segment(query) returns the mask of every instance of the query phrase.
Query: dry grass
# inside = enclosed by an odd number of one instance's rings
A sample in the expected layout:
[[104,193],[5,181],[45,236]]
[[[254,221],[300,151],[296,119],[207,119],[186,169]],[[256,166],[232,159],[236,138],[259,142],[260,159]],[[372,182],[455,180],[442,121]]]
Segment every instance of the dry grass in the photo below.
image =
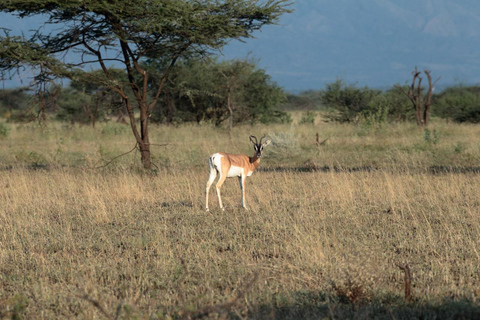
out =
[[[0,176],[0,317],[50,318],[193,318],[200,317],[259,318],[402,318],[429,317],[474,318],[479,316],[480,282],[480,201],[478,195],[480,176],[477,172],[479,130],[477,126],[438,125],[442,137],[434,144],[424,140],[422,133],[407,125],[398,125],[379,133],[365,133],[361,127],[325,125],[314,127],[242,127],[236,129],[236,135],[243,138],[231,144],[224,132],[207,127],[153,128],[153,136],[157,143],[170,142],[170,146],[154,149],[154,161],[159,168],[153,173],[138,171],[138,155],[130,154],[101,169],[89,169],[131,149],[129,132],[111,136],[88,128],[77,128],[73,131],[54,126],[47,131],[36,128],[12,128],[10,137],[0,140],[3,163]],[[250,152],[248,137],[249,132],[293,139],[299,145],[296,153],[280,153],[281,143],[274,145],[263,161],[262,169],[247,180],[248,211],[241,210],[237,180],[227,180],[222,191],[226,212],[219,211],[215,196],[211,196],[210,213],[204,213],[204,190],[207,177],[206,158],[213,151]],[[403,301],[403,273],[397,265],[408,262],[413,274],[413,303]],[[329,139],[328,144],[319,148],[313,144],[316,131]],[[455,150],[460,142],[463,150]]]

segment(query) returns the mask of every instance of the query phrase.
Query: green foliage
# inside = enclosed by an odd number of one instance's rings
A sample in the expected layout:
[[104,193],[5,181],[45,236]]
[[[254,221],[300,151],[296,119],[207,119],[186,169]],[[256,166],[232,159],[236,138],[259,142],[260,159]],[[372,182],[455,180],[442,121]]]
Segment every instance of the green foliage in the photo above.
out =
[[454,148],[454,153],[456,154],[460,154],[464,152],[467,148],[465,144],[461,142],[457,142],[457,143]]
[[441,94],[434,96],[434,114],[441,117],[451,119],[457,122],[461,122],[480,123],[480,86],[472,86],[468,87],[460,86],[445,89]]
[[314,125],[315,119],[315,112],[311,111],[307,111],[303,113],[302,112],[302,116],[300,122],[299,120],[299,124],[309,124]]
[[[59,100],[59,109],[56,115],[57,119],[73,123],[90,124],[94,126],[97,121],[106,121],[108,115],[114,113],[124,106],[116,93],[109,88],[105,81],[105,74],[100,69],[86,74],[84,78],[72,81],[69,87],[61,92],[61,96]],[[112,68],[107,71],[118,83],[126,81],[126,73],[119,69]]]
[[[41,44],[36,42],[38,35],[34,35],[30,40],[22,36],[10,36],[9,30],[2,29],[4,35],[0,35],[0,74],[5,78],[12,75],[12,73],[16,73],[26,67],[30,67],[38,72],[34,77],[36,83],[47,82],[56,78],[72,77],[78,73],[79,69],[72,69],[71,65],[63,62],[50,53],[50,50]],[[0,11],[21,10],[18,1],[13,2],[15,3],[10,2],[6,5],[0,6]],[[11,7],[7,10],[3,7]]]
[[264,124],[275,124],[273,123],[282,124],[288,124],[292,123],[293,120],[291,116],[288,112],[286,112],[279,110],[271,110],[271,111],[261,114],[259,121]]
[[18,88],[16,89],[8,89],[0,90],[0,116],[5,117],[3,118],[9,119],[12,115],[14,113],[21,110],[26,110],[29,106],[30,100],[32,99],[31,95],[27,93],[29,88]]
[[28,152],[28,151],[23,150],[18,152],[15,155],[16,160],[20,163],[23,163],[31,167],[36,169],[40,168],[44,168],[48,166],[49,162],[47,158],[43,152],[39,151],[32,151]]
[[428,144],[437,145],[440,140],[441,135],[435,128],[432,130],[428,129],[430,128],[425,128],[423,138],[424,136],[424,141],[428,143]]
[[1,310],[2,305],[0,305],[0,317],[7,319],[7,314],[11,320],[18,320],[23,319],[23,316],[26,310],[29,305],[29,301],[28,298],[23,295],[19,294],[15,294],[14,296],[6,301],[6,303],[11,305],[11,308],[5,308],[5,310]]
[[[0,6],[0,11],[22,17],[40,15],[53,27],[54,32],[46,31],[42,26],[30,38],[10,36],[7,29],[0,38],[0,69],[4,74],[25,66],[42,66],[38,78],[53,76],[72,78],[82,78],[87,74],[82,69],[84,63],[74,64],[63,62],[61,53],[74,49],[83,57],[90,56],[92,62],[104,63],[104,59],[122,59],[131,76],[129,82],[135,84],[134,73],[143,73],[132,65],[144,58],[159,58],[173,64],[180,55],[191,55],[206,54],[211,49],[219,49],[231,39],[248,38],[255,31],[260,29],[263,25],[275,23],[282,14],[289,12],[289,1],[282,0],[261,2],[253,1],[237,1],[139,0],[134,3],[125,0],[101,2],[94,0],[83,1],[80,7],[77,2],[56,0],[48,1],[29,0],[31,1],[3,1]],[[105,79],[111,88],[119,87],[108,75]],[[138,90],[132,85],[133,92]]]
[[285,94],[281,88],[276,83],[272,81],[270,76],[266,74],[265,69],[258,69],[255,63],[251,62],[251,74],[245,80],[244,86],[245,91],[241,100],[247,108],[251,123],[260,122],[265,124],[272,123],[290,123],[291,119],[288,114],[282,111],[278,110],[279,106],[285,101]]
[[396,88],[392,88],[384,92],[366,87],[362,88],[358,88],[354,85],[346,85],[344,81],[340,79],[332,83],[327,84],[325,89],[316,91],[312,90],[303,92],[297,95],[291,94],[287,96],[287,101],[283,106],[284,109],[293,110],[324,110],[329,113],[326,117],[331,120],[339,122],[355,122],[362,121],[368,128],[375,127],[379,124],[388,122],[409,121],[415,120],[415,115],[410,100]]
[[370,104],[373,99],[381,94],[381,91],[368,88],[369,87],[358,88],[354,85],[346,85],[344,81],[340,79],[332,83],[327,84],[322,96],[322,103],[327,107],[336,110],[336,112],[330,114],[328,117],[333,120],[339,122],[357,122],[360,114],[368,110]]
[[89,121],[88,117],[85,113],[83,108],[86,104],[90,103],[90,99],[86,94],[77,92],[71,89],[63,90],[59,102],[59,109],[56,116],[58,120],[68,121],[72,123],[78,122],[81,123],[88,123]]
[[411,103],[409,99],[396,88],[392,88],[387,91],[373,97],[368,105],[367,110],[363,113],[372,114],[384,113],[385,121],[387,120],[391,122],[406,121],[415,121],[415,115],[414,110]]
[[367,130],[376,131],[384,127],[387,122],[388,118],[389,111],[388,107],[380,106],[379,106],[376,112],[370,111],[368,111],[364,113],[363,124]]
[[0,122],[0,137],[8,137],[10,131],[10,127],[6,124],[2,122]]
[[[104,71],[103,85],[119,95],[128,110],[135,140],[142,145],[149,146],[148,125],[152,110],[157,103],[165,82],[177,60],[186,57],[206,56],[221,48],[231,40],[252,37],[252,33],[260,29],[263,25],[275,23],[282,14],[289,12],[291,3],[286,0],[252,1],[212,0],[193,1],[189,0],[138,0],[133,2],[125,0],[107,1],[85,0],[80,3],[76,1],[53,0],[49,1],[28,0],[30,1],[4,1],[0,3],[0,12],[12,14],[20,17],[40,15],[49,28],[40,27],[30,38],[23,37],[11,37],[6,30],[0,37],[0,72],[3,77],[28,66],[37,71],[36,80],[42,82],[58,77],[84,81],[92,75],[84,71],[84,67],[96,64]],[[128,76],[128,85],[120,83],[105,66],[112,60],[123,65]],[[157,81],[151,81],[149,72],[142,68],[142,63],[147,59],[159,59],[163,67]],[[147,170],[151,167],[150,155],[146,146],[142,152],[142,160]],[[78,60],[71,63],[65,62],[64,55],[73,50]],[[140,110],[138,120],[133,116],[135,107]],[[188,98],[188,91],[183,92]],[[131,100],[129,94],[135,98]]]
[[[158,108],[153,112],[152,121],[172,123],[203,121],[212,122],[217,126],[229,119],[231,110],[232,123],[255,122],[266,123],[288,123],[292,121],[290,115],[278,109],[285,99],[284,91],[275,83],[270,78],[263,69],[259,69],[254,60],[244,59],[225,61],[219,61],[215,59],[189,60],[180,61],[171,73],[160,98],[162,108]],[[161,61],[150,60],[146,67],[152,74],[152,82],[156,83],[160,81],[155,71],[161,65]]]
[[322,102],[322,91],[318,90],[309,90],[296,94],[287,94],[287,101],[282,105],[283,109],[288,110],[317,110],[326,109]]

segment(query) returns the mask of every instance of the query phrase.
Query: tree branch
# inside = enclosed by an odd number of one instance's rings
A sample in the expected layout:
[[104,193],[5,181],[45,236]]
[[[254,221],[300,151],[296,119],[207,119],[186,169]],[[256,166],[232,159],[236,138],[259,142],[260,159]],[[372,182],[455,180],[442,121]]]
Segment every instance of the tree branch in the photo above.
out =
[[153,100],[152,101],[148,106],[148,110],[151,110],[155,105],[160,95],[164,84],[175,64],[178,59],[184,51],[186,51],[191,44],[191,42],[188,42],[173,56],[171,61],[160,81],[159,85],[158,85],[156,93]]

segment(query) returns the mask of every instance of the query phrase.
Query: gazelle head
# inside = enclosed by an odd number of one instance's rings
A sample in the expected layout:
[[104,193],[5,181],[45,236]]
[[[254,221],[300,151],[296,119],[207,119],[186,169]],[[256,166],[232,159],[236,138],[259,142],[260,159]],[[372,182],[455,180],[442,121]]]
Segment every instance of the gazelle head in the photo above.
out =
[[272,142],[269,140],[265,141],[262,145],[262,141],[266,136],[264,135],[260,140],[260,142],[258,142],[256,137],[252,135],[250,137],[250,141],[251,141],[254,147],[255,152],[255,156],[258,158],[262,158],[263,148]]

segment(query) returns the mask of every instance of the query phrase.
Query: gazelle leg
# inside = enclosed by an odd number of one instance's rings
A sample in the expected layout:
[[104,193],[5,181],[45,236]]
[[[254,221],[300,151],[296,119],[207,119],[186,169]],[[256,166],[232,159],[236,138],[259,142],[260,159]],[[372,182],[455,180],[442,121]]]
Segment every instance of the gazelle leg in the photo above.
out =
[[220,173],[220,177],[216,185],[216,189],[219,202],[219,205],[222,210],[224,210],[224,209],[221,198],[221,187],[225,180],[227,176]]
[[245,192],[245,188],[246,176],[244,175],[242,175],[238,177],[241,191],[241,203],[243,208],[248,209],[246,206]]
[[238,178],[241,194],[241,204],[243,208],[244,206],[244,196],[243,192],[242,177],[240,176],[238,176]]
[[209,211],[209,190],[213,182],[216,177],[217,173],[216,169],[215,169],[211,167],[210,170],[210,175],[206,185],[206,211]]

